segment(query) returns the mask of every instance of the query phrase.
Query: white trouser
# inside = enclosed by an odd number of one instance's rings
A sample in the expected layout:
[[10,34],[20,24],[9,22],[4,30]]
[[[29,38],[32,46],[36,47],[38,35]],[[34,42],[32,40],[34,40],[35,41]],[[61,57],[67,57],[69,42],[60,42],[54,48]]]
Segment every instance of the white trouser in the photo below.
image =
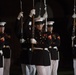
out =
[[46,74],[46,75],[50,75],[51,74],[50,70],[50,66],[45,66]]
[[26,65],[25,64],[21,64],[22,71],[22,75],[26,75]]
[[26,75],[35,75],[36,73],[36,69],[35,65],[26,65]]
[[73,63],[74,75],[76,75],[76,59],[73,59]]
[[21,64],[22,67],[22,71],[23,75],[35,75],[36,73],[36,69],[35,65],[29,65]]
[[59,64],[59,60],[51,60],[51,66],[50,64],[51,68],[51,75],[57,75],[58,66]]
[[3,68],[4,67],[0,68],[0,75],[3,75]]
[[37,75],[50,75],[50,66],[36,66],[37,71]]
[[4,68],[3,75],[11,75],[9,74],[10,72],[10,58],[4,58]]
[[[3,68],[5,67],[1,67],[0,68],[0,75],[3,75]],[[4,55],[3,57],[3,66],[4,66]]]

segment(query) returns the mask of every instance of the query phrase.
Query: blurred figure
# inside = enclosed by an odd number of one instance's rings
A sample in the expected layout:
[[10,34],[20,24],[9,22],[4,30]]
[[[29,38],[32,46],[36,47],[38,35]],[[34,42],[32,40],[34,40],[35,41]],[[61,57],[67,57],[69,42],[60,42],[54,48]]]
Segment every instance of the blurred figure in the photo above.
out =
[[10,75],[10,70],[11,58],[11,52],[10,45],[9,41],[11,37],[10,35],[5,33],[5,42],[3,48],[4,60],[4,68],[3,75]]
[[51,74],[49,75],[57,75],[57,73],[59,62],[59,50],[58,49],[60,45],[60,38],[59,34],[54,32],[53,29],[53,25],[54,21],[48,21],[47,26],[48,24],[47,31],[48,29],[48,33],[49,37],[48,35],[49,41],[49,48],[50,54],[51,60],[50,58],[51,63],[50,68],[51,66]]
[[5,27],[6,22],[0,22],[0,75],[3,75],[4,63],[4,58],[2,48],[3,50],[3,46],[5,42],[5,37],[4,33]]
[[47,34],[45,34],[43,30],[44,22],[44,17],[37,16],[39,17],[35,18],[35,25],[34,38],[31,38],[31,43],[34,45],[32,57],[32,64],[36,66],[37,72],[38,75],[50,75],[50,59],[48,47],[48,40],[47,36],[48,38]]
[[73,36],[72,39],[73,43],[72,47],[73,59],[73,63],[74,75],[76,75],[76,36]]
[[[73,27],[72,32],[72,47],[73,59],[73,63],[74,75],[76,75],[76,15],[75,11],[76,13],[75,8],[74,6],[74,12],[72,16],[72,21],[71,21],[73,24],[72,29]],[[75,0],[74,1],[75,3]]]
[[[24,24],[23,25],[23,27],[24,28],[20,28],[22,27],[21,25],[20,27],[21,24],[21,23],[20,24],[22,17],[23,19],[23,12],[20,12],[17,18],[15,30],[16,35],[20,41],[20,42],[22,49],[20,57],[20,61],[22,70],[22,75],[35,75],[36,71],[35,65],[31,65],[32,52],[31,49],[31,44],[30,40],[31,36],[31,23],[33,14],[35,14],[35,10],[32,10],[29,15],[29,16],[26,21],[21,22]],[[22,29],[23,29],[23,34],[22,32],[21,34],[21,29]],[[24,36],[23,37],[23,38],[20,37]]]

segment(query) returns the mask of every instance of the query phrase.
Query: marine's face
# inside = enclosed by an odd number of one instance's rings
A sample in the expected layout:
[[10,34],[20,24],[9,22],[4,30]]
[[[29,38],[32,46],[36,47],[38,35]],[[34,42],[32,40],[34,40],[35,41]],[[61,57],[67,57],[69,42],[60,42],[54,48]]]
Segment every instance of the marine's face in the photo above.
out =
[[5,27],[0,27],[0,32],[3,33],[4,33],[4,31]]
[[53,31],[53,27],[48,27],[48,31],[52,32]]
[[36,25],[36,27],[38,30],[42,30],[43,26],[45,25],[42,24],[38,24],[40,25]]

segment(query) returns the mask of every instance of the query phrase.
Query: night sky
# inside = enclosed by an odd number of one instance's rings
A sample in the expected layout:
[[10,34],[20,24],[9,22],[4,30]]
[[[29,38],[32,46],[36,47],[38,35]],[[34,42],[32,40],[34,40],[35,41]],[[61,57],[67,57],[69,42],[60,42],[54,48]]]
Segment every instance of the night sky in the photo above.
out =
[[[51,19],[55,20],[54,30],[60,34],[61,38],[61,45],[59,51],[60,49],[60,66],[63,70],[63,68],[68,68],[66,69],[71,68],[72,68],[72,55],[71,40],[71,36],[72,32],[71,34],[72,28],[72,18],[74,5],[73,0],[47,0],[47,7],[49,7],[48,12],[49,18],[53,18]],[[12,50],[12,56],[15,60],[17,57],[18,54],[19,56],[19,51],[17,50],[21,50],[20,47],[20,45],[14,33],[14,31],[13,27],[15,23],[18,13],[21,11],[20,8],[20,0],[1,0],[0,3],[0,18],[2,21],[6,21],[7,22],[6,26],[7,30],[9,30],[11,34],[12,38],[11,43],[10,41],[11,45],[10,43]],[[33,7],[33,1],[31,0],[22,0],[22,8],[24,9],[22,9],[24,13],[24,18],[26,19],[29,14],[30,11]],[[37,3],[41,0],[35,0],[34,4],[35,4],[36,7],[36,2]],[[34,8],[37,9],[38,9],[39,6],[38,6],[37,7]],[[43,11],[44,11],[42,8],[42,13],[43,15]],[[43,3],[43,0],[42,1]]]

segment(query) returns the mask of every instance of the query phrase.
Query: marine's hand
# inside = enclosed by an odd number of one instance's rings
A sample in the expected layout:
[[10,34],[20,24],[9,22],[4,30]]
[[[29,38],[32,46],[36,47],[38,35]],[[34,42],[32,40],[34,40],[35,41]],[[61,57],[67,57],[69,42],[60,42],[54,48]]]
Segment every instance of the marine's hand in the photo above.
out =
[[48,18],[48,15],[46,11],[43,16],[44,19]]
[[32,9],[30,12],[29,16],[31,17],[36,14],[35,9]]
[[20,43],[24,43],[26,41],[23,39],[24,38],[20,39]]
[[17,18],[19,21],[22,16],[23,18],[23,12],[20,12]]
[[0,52],[1,56],[3,53],[3,51],[1,49]]
[[31,42],[32,44],[36,44],[38,42],[33,38],[31,38]]

